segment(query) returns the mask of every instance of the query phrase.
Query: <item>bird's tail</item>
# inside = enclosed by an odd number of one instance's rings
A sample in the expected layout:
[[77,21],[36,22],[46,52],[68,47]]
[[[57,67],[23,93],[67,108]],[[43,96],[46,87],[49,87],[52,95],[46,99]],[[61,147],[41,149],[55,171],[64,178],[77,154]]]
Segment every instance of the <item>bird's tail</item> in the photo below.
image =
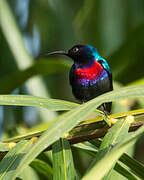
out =
[[105,110],[109,113],[111,113],[112,106],[112,102],[107,102],[109,103],[105,103],[104,106]]

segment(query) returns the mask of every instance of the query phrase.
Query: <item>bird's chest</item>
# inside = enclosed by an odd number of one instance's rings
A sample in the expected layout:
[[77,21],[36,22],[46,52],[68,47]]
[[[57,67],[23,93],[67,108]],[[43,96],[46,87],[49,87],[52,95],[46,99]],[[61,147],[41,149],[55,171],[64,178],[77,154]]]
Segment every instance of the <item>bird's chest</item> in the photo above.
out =
[[82,85],[85,86],[90,86],[94,84],[98,81],[102,79],[106,76],[107,76],[107,72],[105,70],[99,63],[95,63],[93,66],[80,68],[75,68],[73,72],[74,74],[74,80],[78,82],[77,83]]

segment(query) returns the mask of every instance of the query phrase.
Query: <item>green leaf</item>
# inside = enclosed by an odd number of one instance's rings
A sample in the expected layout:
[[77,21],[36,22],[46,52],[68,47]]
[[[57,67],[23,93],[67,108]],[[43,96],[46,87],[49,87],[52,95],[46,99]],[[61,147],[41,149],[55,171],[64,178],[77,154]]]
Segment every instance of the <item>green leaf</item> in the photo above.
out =
[[0,152],[10,151],[9,150],[9,144],[7,143],[0,143]]
[[113,147],[114,146],[118,143],[122,141],[123,141],[124,137],[126,138],[127,137],[129,128],[132,121],[131,120],[129,115],[127,118],[126,116],[126,118],[122,120],[118,120],[114,125],[108,132],[104,137],[100,146],[100,149],[99,150],[101,151],[106,148],[109,147],[109,151],[108,149],[109,152]]
[[45,131],[36,131],[34,132],[28,133],[18,136],[11,138],[9,138],[5,140],[3,140],[4,144],[6,143],[13,142],[17,142],[21,140],[30,139],[30,138],[39,136]]
[[47,147],[56,141],[56,140],[65,135],[65,133],[70,131],[73,128],[91,113],[101,104],[105,102],[115,101],[118,100],[126,98],[131,98],[136,97],[143,96],[144,92],[144,86],[133,86],[135,87],[130,87],[124,88],[107,93],[100,96],[84,104],[80,105],[72,110],[58,117],[51,125],[43,134],[31,149],[25,156],[21,161],[17,168],[16,172],[15,173],[15,177],[16,177],[18,173],[24,169],[31,161]]
[[106,156],[99,161],[97,163],[91,170],[87,175],[82,178],[82,180],[86,180],[88,179],[95,180],[95,177],[97,177],[97,180],[99,180],[104,177],[104,176],[111,168],[119,158],[129,147],[133,145],[136,141],[144,132],[144,126],[137,130],[137,131],[133,133],[128,137],[121,143],[115,146],[110,152],[106,154]]
[[53,165],[54,175],[53,179],[56,180],[66,180],[66,179],[70,180],[79,179],[77,175],[74,167],[72,154],[71,149],[69,143],[66,138],[61,138],[61,139],[55,142],[52,149],[53,149]]
[[44,179],[52,179],[53,175],[53,171],[50,165],[47,163],[41,160],[37,159],[36,159],[29,165],[34,169],[35,169],[37,173],[42,175],[46,178]]
[[88,142],[83,142],[85,143],[78,143],[73,145],[73,147],[74,147],[78,148],[82,150],[82,149],[86,151],[98,152],[97,151],[97,150],[92,144]]
[[[26,131],[28,132],[19,136],[14,137],[3,140],[4,144],[3,143],[2,146],[4,145],[6,148],[6,143],[11,142],[17,142],[24,139],[28,139],[36,136],[40,136],[52,123],[52,121],[51,121],[47,123],[43,123],[39,125],[34,127],[35,128],[29,129]],[[71,135],[75,134],[79,134],[84,132],[86,133],[91,130],[94,131],[95,129],[99,129],[105,127],[105,123],[102,122],[103,118],[101,117],[97,117],[93,119],[91,119],[91,114],[90,116],[90,120],[84,121],[82,124],[77,127],[71,130],[70,133]],[[144,109],[137,109],[139,110],[135,110],[127,112],[113,114],[108,117],[113,118],[117,118],[115,119],[125,118],[127,116],[133,115],[135,117],[135,121],[140,121],[142,117],[143,120],[144,113]],[[96,138],[95,140],[90,140],[90,141],[93,145],[93,142],[95,146],[98,147],[100,146],[101,142],[98,142]],[[96,140],[98,144],[95,145],[95,142]],[[99,121],[101,121],[100,123],[96,123]],[[1,149],[1,146],[0,147]]]
[[[104,137],[99,149],[98,154],[97,152],[96,157],[95,159],[89,167],[88,171],[90,171],[91,167],[92,169],[94,165],[104,157],[107,153],[111,151],[114,146],[120,142],[123,141],[124,137],[127,137],[128,136],[128,132],[129,128],[131,122],[129,117],[131,116],[128,116],[128,117],[122,120],[117,121],[116,123],[108,132]],[[112,172],[112,167],[109,172],[105,175],[104,179],[109,177],[111,170]]]
[[95,158],[96,153],[98,150],[94,147],[91,146],[93,145],[89,143],[88,145],[87,142],[83,142],[85,143],[79,143],[72,145],[72,148],[75,149],[75,148],[80,150],[81,151],[82,151]]
[[[116,171],[128,179],[135,180],[139,180],[139,178],[129,170],[120,165],[120,164],[118,161],[114,167],[115,172]],[[84,144],[80,143],[78,144],[73,145],[74,147],[79,149],[83,151],[91,156],[95,158],[97,154],[96,155],[97,150],[93,148],[90,148],[92,147],[87,145],[86,147]],[[124,154],[121,156],[122,157]]]
[[138,178],[130,171],[121,166],[119,163],[116,163],[115,167],[114,168],[116,171],[125,177],[130,180],[139,180],[139,178]]
[[18,178],[21,180],[40,180],[36,171],[29,166],[25,168],[16,179],[17,180],[18,180]]
[[45,108],[51,110],[55,111],[66,110],[70,110],[78,106],[78,104],[62,100],[52,99],[42,98],[34,96],[26,95],[0,95],[0,105],[7,105],[24,106],[29,106]]
[[123,156],[121,156],[119,160],[127,166],[138,176],[143,179],[144,179],[144,165],[134,159],[125,153],[124,152]]
[[31,140],[30,141],[22,140],[24,141],[20,141],[13,149],[8,152],[0,163],[0,180],[2,179],[11,180],[14,175],[15,170],[17,167],[17,166],[25,154],[29,151],[33,144]]

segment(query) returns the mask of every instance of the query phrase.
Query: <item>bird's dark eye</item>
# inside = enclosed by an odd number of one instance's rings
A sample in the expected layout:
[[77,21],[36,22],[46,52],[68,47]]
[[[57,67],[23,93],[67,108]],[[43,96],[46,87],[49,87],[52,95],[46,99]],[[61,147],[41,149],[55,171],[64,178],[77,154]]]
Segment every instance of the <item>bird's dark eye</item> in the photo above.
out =
[[73,50],[74,53],[77,53],[79,50],[76,46]]

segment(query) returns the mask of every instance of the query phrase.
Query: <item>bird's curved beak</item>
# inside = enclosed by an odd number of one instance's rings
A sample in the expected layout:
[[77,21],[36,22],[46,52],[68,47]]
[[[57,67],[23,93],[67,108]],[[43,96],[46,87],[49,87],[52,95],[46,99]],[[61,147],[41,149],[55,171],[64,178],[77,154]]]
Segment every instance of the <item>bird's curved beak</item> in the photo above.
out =
[[68,50],[64,51],[57,51],[51,52],[46,54],[46,56],[53,55],[67,55],[68,57]]

